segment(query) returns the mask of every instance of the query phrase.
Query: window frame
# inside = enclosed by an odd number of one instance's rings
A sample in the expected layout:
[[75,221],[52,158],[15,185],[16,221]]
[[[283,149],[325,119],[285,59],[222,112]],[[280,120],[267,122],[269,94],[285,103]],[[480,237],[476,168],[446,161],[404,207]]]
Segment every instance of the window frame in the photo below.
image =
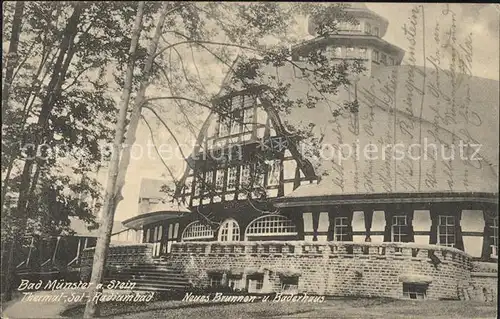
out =
[[224,168],[220,168],[214,171],[216,176],[215,177],[215,191],[218,193],[223,192],[224,188],[225,173],[225,169]]
[[[424,300],[426,299],[428,286],[427,284],[407,283],[403,283],[403,296],[405,299],[416,300]],[[414,297],[416,298],[412,298],[412,294]],[[420,296],[422,298],[417,298]]]
[[[455,247],[457,243],[456,232],[456,217],[452,215],[438,215],[437,236],[437,244],[443,246],[451,247]],[[446,238],[446,240],[443,244],[442,240],[441,236],[442,237]],[[446,224],[441,223],[444,218],[446,220]],[[453,238],[452,243],[450,243],[449,238]],[[449,224],[449,220],[451,220],[454,222],[451,224]],[[445,231],[443,234],[442,230],[444,226]],[[452,229],[452,233],[450,235],[449,230]]]
[[[281,290],[282,293],[296,294],[298,293],[299,281],[299,277],[297,276],[285,276],[280,278]],[[293,281],[293,283],[284,283],[288,281]],[[291,287],[292,289],[289,288]]]
[[[407,215],[401,214],[397,214],[399,215],[393,215],[391,221],[391,242],[405,242],[404,240],[406,236],[408,236],[407,232],[408,230],[408,219]],[[399,224],[398,221],[400,220],[404,220],[404,224]],[[395,238],[398,237],[397,239]]]
[[248,240],[249,236],[261,237],[280,236],[296,236],[298,233],[296,226],[292,220],[282,215],[277,215],[273,214],[271,215],[267,215],[261,216],[251,221],[248,225],[245,230],[245,240]]
[[232,219],[226,219],[222,224],[219,230],[218,239],[218,241],[223,242],[235,242],[240,241],[241,232],[240,229],[239,225],[235,219],[231,218]]
[[[337,242],[340,242],[347,241],[349,234],[348,230],[349,226],[349,218],[346,216],[338,216],[334,217],[334,233],[333,240]],[[337,223],[337,221],[340,221],[340,224]],[[341,232],[337,231],[339,230],[343,230]],[[345,220],[345,226],[343,223]]]
[[210,288],[211,287],[221,287],[223,282],[223,274],[219,273],[210,273],[208,277],[209,277]]
[[492,244],[490,245],[491,249],[491,257],[499,258],[498,257],[498,224],[499,220],[498,216],[492,219],[491,227],[492,231],[491,240]]
[[[227,170],[227,174],[226,191],[235,191],[237,187],[238,181],[238,166],[229,166]],[[234,171],[234,175],[232,174]]]
[[[200,239],[210,239],[214,238],[214,233],[213,228],[212,230],[210,226],[205,225],[198,221],[194,221],[187,225],[184,229],[181,235],[181,241],[192,241]],[[193,233],[197,232],[201,233],[205,233],[205,235],[201,235],[195,236],[191,235],[191,233],[189,237],[186,237],[186,233],[195,227],[202,228],[204,229],[194,229]]]
[[[277,159],[273,160],[271,165],[268,165],[267,180],[267,186],[277,186],[280,184],[281,168],[281,160]],[[276,179],[273,179],[272,176],[276,177]],[[278,174],[277,178],[276,174]]]
[[367,22],[365,24],[365,33],[371,35],[372,27],[371,29],[371,24]]

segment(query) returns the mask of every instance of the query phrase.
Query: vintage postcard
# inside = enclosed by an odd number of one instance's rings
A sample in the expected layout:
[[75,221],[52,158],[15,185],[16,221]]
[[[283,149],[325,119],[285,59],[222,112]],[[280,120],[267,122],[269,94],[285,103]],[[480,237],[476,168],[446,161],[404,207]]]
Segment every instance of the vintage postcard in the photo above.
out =
[[1,318],[496,318],[498,293],[499,55],[499,4],[454,3],[147,1],[124,2],[86,1],[11,1],[3,3],[2,110]]

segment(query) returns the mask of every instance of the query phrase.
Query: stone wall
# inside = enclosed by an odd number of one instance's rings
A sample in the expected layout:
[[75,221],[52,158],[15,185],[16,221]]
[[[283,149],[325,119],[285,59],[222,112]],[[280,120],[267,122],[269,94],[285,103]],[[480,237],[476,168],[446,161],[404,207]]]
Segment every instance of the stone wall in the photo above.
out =
[[280,291],[280,274],[285,270],[299,275],[298,292],[310,294],[344,296],[381,296],[399,298],[403,298],[403,282],[428,284],[427,299],[460,299],[460,292],[471,283],[471,257],[459,250],[453,248],[431,245],[419,245],[412,243],[336,243],[332,242],[326,243],[297,241],[283,242],[266,242],[202,243],[174,243],[168,261],[171,266],[183,271],[195,286],[208,285],[208,272],[243,272],[242,283],[249,274],[260,273],[264,276],[265,283],[262,292]]
[[[107,267],[117,267],[117,268],[136,264],[152,262],[152,244],[130,244],[114,245],[112,244],[109,248],[106,264]],[[81,261],[80,278],[84,281],[90,281],[93,259],[95,249],[92,247],[84,250],[82,254]]]
[[472,266],[471,279],[470,284],[467,290],[468,298],[481,301],[496,302],[498,294],[498,264],[494,263],[480,262],[473,262]]

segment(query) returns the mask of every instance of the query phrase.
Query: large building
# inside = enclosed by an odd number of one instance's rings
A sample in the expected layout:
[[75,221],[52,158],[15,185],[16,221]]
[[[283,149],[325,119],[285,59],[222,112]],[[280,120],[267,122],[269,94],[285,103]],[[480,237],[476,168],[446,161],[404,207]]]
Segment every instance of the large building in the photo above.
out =
[[[194,285],[226,285],[251,292],[278,292],[338,295],[385,296],[400,298],[463,298],[472,291],[496,296],[498,241],[498,82],[441,69],[439,65],[428,63],[427,68],[410,64],[402,65],[404,53],[402,49],[383,40],[389,22],[359,3],[348,10],[358,20],[358,24],[340,24],[338,34],[319,37],[314,33],[314,18],[309,19],[310,39],[291,49],[294,64],[303,63],[301,57],[311,50],[324,50],[332,60],[362,59],[367,67],[365,73],[352,80],[353,84],[311,108],[299,108],[279,116],[269,113],[258,96],[246,91],[221,93],[214,103],[235,116],[226,117],[213,113],[202,132],[201,147],[193,152],[175,198],[184,205],[169,204],[163,208],[154,208],[124,222],[125,226],[142,232],[142,242],[153,244],[153,256],[162,256],[170,265],[182,271]],[[312,86],[301,75],[292,64],[267,70],[270,74],[291,85],[290,95],[302,96],[314,94]],[[306,143],[296,143],[289,139],[283,123],[298,126],[308,124],[321,147],[318,154]],[[359,110],[335,115],[333,111],[345,101],[357,101]],[[393,153],[398,144],[401,148],[396,158]]]

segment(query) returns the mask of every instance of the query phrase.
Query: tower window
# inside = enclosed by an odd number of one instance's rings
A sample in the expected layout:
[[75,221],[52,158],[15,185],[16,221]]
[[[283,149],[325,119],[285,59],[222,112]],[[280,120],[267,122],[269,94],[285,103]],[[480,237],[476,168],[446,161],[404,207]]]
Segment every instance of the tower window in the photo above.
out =
[[364,59],[368,58],[367,57],[367,49],[365,48],[360,48],[359,51],[359,58]]
[[387,55],[383,53],[381,55],[381,63],[384,63],[382,64],[387,65]]
[[371,24],[367,23],[365,25],[365,33],[370,34],[371,34],[372,30],[371,29]]
[[355,57],[355,48],[351,47],[348,47],[346,50],[346,57]]
[[373,35],[378,37],[379,35],[379,28],[378,27],[374,27],[373,30]]

